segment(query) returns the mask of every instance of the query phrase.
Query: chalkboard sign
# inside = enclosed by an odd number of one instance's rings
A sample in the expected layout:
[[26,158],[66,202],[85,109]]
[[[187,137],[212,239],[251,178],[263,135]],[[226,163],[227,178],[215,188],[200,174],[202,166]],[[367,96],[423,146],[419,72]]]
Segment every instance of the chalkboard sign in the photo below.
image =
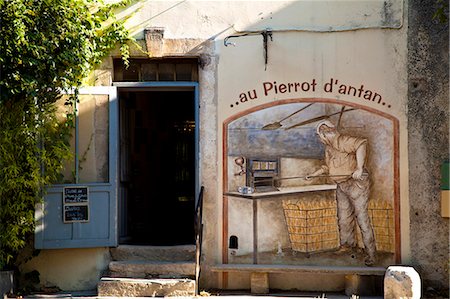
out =
[[89,192],[88,187],[84,186],[73,186],[69,187],[64,187],[63,196],[63,219],[64,223],[87,222],[89,221]]
[[88,201],[88,187],[85,187],[77,186],[75,187],[65,187],[64,190],[64,204],[68,204],[87,203]]
[[87,205],[68,205],[64,206],[64,223],[83,222],[88,222],[89,220],[89,206]]

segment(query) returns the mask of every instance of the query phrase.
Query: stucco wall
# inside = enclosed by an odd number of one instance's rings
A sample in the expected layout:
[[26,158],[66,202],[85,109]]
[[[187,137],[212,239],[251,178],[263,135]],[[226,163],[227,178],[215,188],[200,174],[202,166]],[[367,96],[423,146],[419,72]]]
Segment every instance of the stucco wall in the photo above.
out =
[[411,226],[411,262],[418,271],[422,278],[425,292],[428,288],[443,289],[449,289],[449,218],[441,218],[440,213],[440,168],[442,163],[449,158],[449,63],[449,30],[448,23],[440,24],[432,18],[437,8],[436,2],[427,2],[414,0],[409,2],[408,61],[409,90],[408,97],[408,122],[410,186]]
[[97,284],[105,270],[106,270],[111,259],[109,251],[109,248],[94,248],[90,249],[72,249],[44,250],[36,257],[21,268],[21,272],[26,273],[35,270],[39,271],[40,286],[45,288],[58,288],[67,291],[71,291],[92,290],[96,289]]

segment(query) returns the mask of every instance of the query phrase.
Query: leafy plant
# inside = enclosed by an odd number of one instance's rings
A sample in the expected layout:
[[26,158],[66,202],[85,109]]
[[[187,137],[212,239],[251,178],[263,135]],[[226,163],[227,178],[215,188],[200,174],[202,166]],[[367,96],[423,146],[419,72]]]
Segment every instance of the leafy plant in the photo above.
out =
[[129,0],[106,6],[99,0],[0,0],[0,181],[0,270],[12,268],[19,252],[26,244],[29,235],[34,232],[34,208],[37,203],[42,202],[44,187],[57,180],[62,169],[64,160],[70,157],[69,143],[74,111],[68,113],[64,122],[57,118],[56,102],[64,92],[75,89],[74,95],[66,103],[69,112],[77,99],[77,90],[93,68],[100,63],[118,44],[126,61],[129,56],[127,43],[130,39],[123,20],[117,20],[113,11],[129,4]]
[[437,20],[441,23],[447,23],[448,21],[448,5],[449,5],[448,1],[440,0],[436,0],[437,8],[434,14],[433,15],[433,19]]

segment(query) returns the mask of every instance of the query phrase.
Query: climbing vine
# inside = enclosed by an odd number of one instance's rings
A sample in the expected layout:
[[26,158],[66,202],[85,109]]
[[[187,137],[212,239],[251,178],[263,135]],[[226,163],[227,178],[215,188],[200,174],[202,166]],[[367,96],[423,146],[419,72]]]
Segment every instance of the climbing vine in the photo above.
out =
[[124,25],[124,20],[117,19],[115,11],[129,4],[130,0],[107,5],[99,0],[0,0],[0,176],[0,270],[12,268],[19,252],[27,243],[35,228],[35,220],[34,209],[36,204],[42,202],[44,186],[56,181],[63,167],[63,161],[70,157],[69,140],[73,125],[73,113],[68,113],[64,121],[57,117],[56,103],[63,93],[75,90],[75,94],[67,99],[66,106],[69,112],[77,98],[77,90],[88,75],[115,47],[120,46],[123,58],[127,61],[129,35]]

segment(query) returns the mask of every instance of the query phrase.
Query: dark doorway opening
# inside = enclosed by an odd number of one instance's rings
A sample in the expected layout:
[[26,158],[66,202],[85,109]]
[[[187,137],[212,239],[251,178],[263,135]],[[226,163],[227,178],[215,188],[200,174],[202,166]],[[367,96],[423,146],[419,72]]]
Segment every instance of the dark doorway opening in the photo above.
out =
[[120,244],[156,245],[171,245],[194,244],[195,172],[195,94],[193,90],[149,90],[143,91],[136,90],[119,90],[120,114],[120,218]]

